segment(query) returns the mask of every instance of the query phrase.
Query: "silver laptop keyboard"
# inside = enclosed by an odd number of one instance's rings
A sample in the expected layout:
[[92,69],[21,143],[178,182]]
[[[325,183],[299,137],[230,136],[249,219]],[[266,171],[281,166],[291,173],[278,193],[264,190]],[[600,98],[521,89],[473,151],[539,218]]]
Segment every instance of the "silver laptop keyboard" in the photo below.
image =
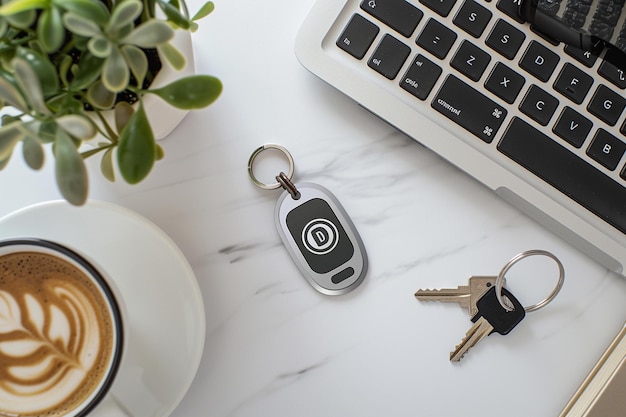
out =
[[350,16],[335,45],[363,64],[364,70],[372,71],[393,82],[393,87],[421,103],[420,112],[437,112],[466,130],[487,146],[495,146],[500,153],[527,169],[626,235],[626,124],[625,117],[626,59],[621,52],[611,50],[583,51],[531,33],[517,14],[518,0],[499,0],[492,3],[470,0],[362,0],[359,9]]

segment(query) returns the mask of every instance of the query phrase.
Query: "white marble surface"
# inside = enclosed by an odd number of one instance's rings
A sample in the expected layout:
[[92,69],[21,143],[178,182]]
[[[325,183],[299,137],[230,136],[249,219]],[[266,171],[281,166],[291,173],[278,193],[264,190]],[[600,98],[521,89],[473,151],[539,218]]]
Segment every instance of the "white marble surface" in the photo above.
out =
[[[241,417],[446,416],[471,415],[522,417],[555,417],[626,319],[626,282],[606,270],[517,211],[470,178],[360,108],[302,68],[292,52],[295,33],[314,0],[216,1],[216,10],[193,36],[198,71],[218,75],[225,84],[223,95],[212,107],[190,114],[163,144],[167,158],[157,164],[149,179],[137,186],[108,183],[99,176],[95,161],[90,162],[91,198],[113,202],[134,210],[156,223],[178,244],[191,263],[203,293],[206,310],[207,338],[203,359],[194,383],[173,417]],[[257,147],[266,142],[277,142],[289,148],[296,161],[296,180],[318,182],[334,192],[352,216],[369,252],[370,270],[363,285],[348,295],[332,298],[316,293],[303,279],[282,246],[272,220],[278,192],[258,190],[249,180],[245,169],[249,155]],[[496,274],[505,262],[520,251],[536,248],[547,249],[559,256],[566,269],[566,284],[557,299],[544,309],[530,314],[508,337],[494,335],[478,345],[458,364],[450,364],[447,356],[471,325],[468,315],[455,304],[419,303],[412,295],[419,288],[463,285],[470,274]],[[54,184],[52,159],[41,172],[31,172],[17,156],[0,175],[0,217],[28,204],[60,198]],[[538,259],[511,271],[509,286],[526,305],[541,298],[553,282],[554,268]],[[192,11],[198,8],[201,0],[189,1]]]

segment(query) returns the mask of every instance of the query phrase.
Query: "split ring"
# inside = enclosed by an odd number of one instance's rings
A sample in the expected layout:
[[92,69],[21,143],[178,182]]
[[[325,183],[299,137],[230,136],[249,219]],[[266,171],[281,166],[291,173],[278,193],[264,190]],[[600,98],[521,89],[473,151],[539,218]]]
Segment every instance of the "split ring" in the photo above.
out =
[[564,267],[558,258],[553,254],[544,250],[528,250],[517,255],[507,262],[498,275],[495,283],[497,300],[506,311],[511,311],[514,309],[505,302],[501,292],[505,282],[505,275],[513,265],[525,258],[532,256],[545,256],[550,258],[556,262],[559,270],[559,274],[557,283],[553,290],[546,298],[539,302],[530,306],[524,308],[526,312],[529,312],[537,310],[545,306],[553,300],[562,288],[564,281]]
[[253,171],[253,164],[255,160],[262,152],[266,150],[271,149],[277,150],[281,152],[285,155],[287,159],[289,164],[289,168],[288,172],[286,176],[290,181],[293,176],[294,172],[294,162],[293,158],[287,149],[282,146],[275,144],[265,144],[254,151],[250,157],[248,163],[248,173],[250,178],[255,185],[262,189],[269,190],[277,189],[281,187],[281,183],[277,182],[272,184],[266,184],[257,179]]

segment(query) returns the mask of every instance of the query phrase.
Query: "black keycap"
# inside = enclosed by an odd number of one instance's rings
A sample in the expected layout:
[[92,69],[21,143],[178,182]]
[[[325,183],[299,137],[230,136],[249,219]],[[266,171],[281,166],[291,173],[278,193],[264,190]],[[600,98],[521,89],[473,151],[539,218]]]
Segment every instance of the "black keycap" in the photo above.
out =
[[368,13],[406,37],[410,37],[423,16],[423,12],[411,4],[404,0],[364,0],[361,4],[360,8]]
[[559,56],[538,42],[536,41],[532,41],[523,56],[520,62],[520,66],[540,80],[545,82],[550,78],[559,61]]
[[492,71],[485,83],[486,89],[490,91],[508,103],[513,103],[521,90],[525,82],[524,77],[502,63],[498,62]]
[[575,47],[571,45],[565,45],[564,51],[569,55],[574,58],[579,62],[589,68],[593,66],[597,59],[602,49],[591,51],[585,51]]
[[356,13],[350,21],[338,39],[336,45],[357,59],[362,59],[371,45],[380,30],[376,25]]
[[515,117],[511,122],[498,145],[498,149],[514,161],[527,169],[623,233],[626,233],[626,187],[621,185],[555,141],[519,118]]
[[478,81],[484,72],[491,59],[490,55],[485,52],[467,40],[464,40],[451,61],[451,66],[459,71],[474,81]]
[[591,121],[571,108],[566,106],[561,113],[557,122],[553,129],[554,133],[577,148],[581,147],[590,131],[593,125]]
[[588,155],[605,167],[610,170],[614,170],[626,151],[626,144],[608,132],[603,129],[598,129],[587,152]]
[[559,101],[551,95],[536,85],[532,85],[526,94],[520,106],[521,111],[543,126],[547,125],[559,104]]
[[441,16],[446,17],[450,12],[452,8],[456,2],[456,0],[420,0],[420,2]]
[[626,99],[604,85],[600,85],[595,92],[587,108],[593,114],[603,121],[612,126],[614,126],[621,115],[626,105]]
[[497,4],[497,9],[501,11],[518,22],[519,23],[525,23],[525,20],[520,16],[518,11],[519,9],[519,0],[499,0]]
[[401,87],[412,94],[420,100],[425,100],[430,93],[434,85],[442,72],[442,68],[437,65],[419,53],[399,83]]
[[492,13],[486,8],[482,6],[475,0],[466,0],[457,13],[453,21],[455,25],[459,27],[471,35],[476,38],[480,37],[492,16]]
[[389,79],[394,79],[410,53],[410,48],[406,45],[387,33],[383,38],[370,58],[367,65],[378,72],[382,75]]
[[608,49],[604,59],[599,68],[598,73],[619,88],[624,90],[626,87],[626,59],[624,59],[624,54],[620,51],[612,49]]
[[554,88],[562,94],[578,104],[582,103],[593,83],[593,78],[580,69],[570,63],[566,63],[559,74],[554,84]]
[[526,36],[524,33],[507,22],[503,19],[499,19],[486,40],[486,44],[499,53],[510,60],[513,59],[519,50]]
[[417,44],[437,57],[443,59],[448,53],[457,37],[456,33],[448,28],[438,21],[433,19],[429,19],[416,41]]
[[496,134],[507,114],[506,109],[471,87],[453,75],[449,75],[431,103],[431,107],[487,143],[491,142]]

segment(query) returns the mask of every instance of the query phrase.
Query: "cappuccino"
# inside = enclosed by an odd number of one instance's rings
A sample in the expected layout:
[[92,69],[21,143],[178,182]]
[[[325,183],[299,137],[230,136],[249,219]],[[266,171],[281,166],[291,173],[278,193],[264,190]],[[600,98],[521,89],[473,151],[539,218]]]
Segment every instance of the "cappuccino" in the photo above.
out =
[[120,331],[110,294],[101,288],[103,284],[74,264],[53,254],[25,249],[0,256],[0,416],[73,416],[90,407],[114,372],[120,336]]

